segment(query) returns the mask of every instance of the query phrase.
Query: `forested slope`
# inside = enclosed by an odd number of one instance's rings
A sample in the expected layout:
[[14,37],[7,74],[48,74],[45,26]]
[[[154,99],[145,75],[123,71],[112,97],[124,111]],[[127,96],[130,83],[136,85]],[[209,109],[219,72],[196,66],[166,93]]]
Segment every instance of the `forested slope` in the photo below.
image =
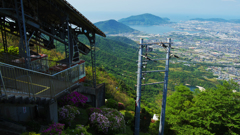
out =
[[[104,38],[97,36],[96,39],[96,63],[97,67],[100,67],[110,74],[116,78],[119,84],[121,91],[125,92],[131,97],[135,97],[136,93],[135,94],[136,86],[135,88],[137,76],[136,72],[137,70],[138,48],[115,39],[114,37]],[[222,82],[216,80],[211,72],[207,72],[204,67],[200,64],[191,65],[190,67],[183,65],[183,63],[170,63],[169,82],[168,89],[173,91],[175,86],[182,84],[189,84],[193,86],[199,85],[208,88],[214,87]],[[159,95],[163,89],[163,84],[153,85],[142,87],[143,91],[142,92],[142,101],[150,108],[154,110],[159,110],[160,106],[156,106],[156,100],[160,101],[159,100]],[[164,77],[164,73],[153,73],[145,75],[146,79],[142,81],[145,83],[163,81]],[[161,70],[165,69],[165,61],[159,61],[157,62],[149,62],[147,66],[146,70]],[[158,52],[154,52],[148,53],[148,56],[154,58],[165,58],[165,53],[156,51]],[[87,65],[91,66],[90,61],[91,63],[90,54],[86,55],[81,55],[81,59],[86,60]],[[86,44],[89,44],[87,38],[83,37],[79,37],[80,41]],[[155,100],[156,95],[158,98]],[[122,39],[118,37],[117,39]],[[174,61],[175,59],[171,59]]]
[[[129,39],[124,38],[120,37],[112,37],[104,38],[97,36],[96,39],[96,67],[100,68],[115,78],[116,78],[118,88],[121,92],[126,93],[129,97],[133,99],[136,94],[136,81],[137,77],[136,70],[137,72],[138,46],[134,42]],[[191,66],[186,66],[181,63],[174,63],[170,62],[169,82],[168,89],[174,91],[174,86],[182,84],[189,84],[193,86],[199,85],[205,88],[210,88],[214,87],[222,82],[216,80],[211,72],[206,72],[205,67],[200,64],[191,64]],[[142,87],[142,102],[151,109],[150,112],[154,112],[158,113],[161,105],[161,93],[163,89],[162,83],[157,85],[153,85]],[[48,59],[59,60],[64,58],[64,46],[59,44],[58,44],[55,51],[55,49],[49,51],[41,48],[41,52],[46,54],[50,57]],[[141,82],[145,83],[163,81],[164,77],[164,73],[150,73],[145,76],[146,79]],[[165,61],[159,61],[157,62],[148,62],[147,68],[142,70],[161,70],[165,69]],[[165,58],[165,53],[157,51],[155,52],[148,53],[148,57],[153,58]],[[91,61],[90,54],[86,55],[81,55],[81,59],[85,60],[87,66],[91,66]],[[79,40],[88,45],[89,45],[88,39],[84,36],[80,36]],[[17,46],[17,44],[14,44],[16,39],[12,39],[13,45],[11,46]],[[175,61],[175,59],[171,59],[171,61]],[[2,50],[2,44],[0,47]],[[169,90],[169,95],[171,93]]]

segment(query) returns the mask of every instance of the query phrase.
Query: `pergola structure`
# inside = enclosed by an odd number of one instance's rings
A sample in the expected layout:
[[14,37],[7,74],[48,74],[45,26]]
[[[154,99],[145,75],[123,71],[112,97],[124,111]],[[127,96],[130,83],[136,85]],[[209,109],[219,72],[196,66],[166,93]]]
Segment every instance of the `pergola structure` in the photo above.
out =
[[[56,48],[56,41],[64,46],[65,46],[65,51],[66,57],[62,60],[57,62],[67,64],[69,68],[74,64],[79,61],[79,52],[85,55],[91,52],[91,58],[93,77],[93,85],[96,89],[96,68],[95,63],[96,59],[95,52],[95,40],[96,34],[105,37],[106,35],[93,24],[71,5],[65,0],[1,0],[0,5],[0,26],[4,48],[4,52],[8,51],[7,39],[6,35],[9,33],[20,37],[19,48],[19,56],[25,58],[25,68],[29,68],[31,64],[30,55],[31,55],[30,46],[36,45],[49,50]],[[90,48],[89,48],[78,40],[78,35],[85,35],[88,39],[90,43]]]

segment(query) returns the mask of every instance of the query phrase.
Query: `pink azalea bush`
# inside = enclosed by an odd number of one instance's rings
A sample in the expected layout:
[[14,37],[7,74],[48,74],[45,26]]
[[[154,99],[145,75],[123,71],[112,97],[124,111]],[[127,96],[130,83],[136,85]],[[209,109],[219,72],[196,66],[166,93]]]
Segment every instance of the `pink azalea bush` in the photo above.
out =
[[64,106],[58,110],[59,114],[59,121],[63,121],[61,122],[68,123],[70,125],[72,124],[70,123],[74,120],[75,116],[75,115],[80,114],[80,113],[77,107],[75,107],[70,105],[66,105]]
[[53,124],[52,124],[48,127],[50,128],[45,129],[47,130],[42,131],[42,135],[61,135],[62,131],[64,128],[64,124],[59,123],[55,123]]
[[108,135],[119,133],[125,133],[126,131],[126,127],[124,117],[120,112],[115,109],[109,108],[103,108],[101,113],[99,113],[95,112],[91,114],[89,120],[91,125],[96,127],[98,129],[96,130],[105,134],[110,134]]
[[107,117],[100,113],[97,113],[95,112],[91,114],[89,120],[90,120],[90,124],[91,124],[96,127],[97,127],[98,132],[108,133],[106,132],[108,132],[109,124],[110,123]]
[[62,98],[60,102],[61,105],[72,105],[77,106],[82,105],[83,107],[86,102],[87,102],[88,98],[80,93],[76,91],[75,91],[71,93]]
[[103,114],[103,115],[107,117],[110,122],[109,133],[107,134],[120,133],[125,133],[126,131],[126,127],[124,118],[123,114],[116,110],[117,109],[108,108],[104,108],[103,110],[102,108]]
[[89,116],[93,113],[95,112],[100,113],[102,113],[102,110],[99,108],[97,108],[91,107],[87,109],[87,112]]

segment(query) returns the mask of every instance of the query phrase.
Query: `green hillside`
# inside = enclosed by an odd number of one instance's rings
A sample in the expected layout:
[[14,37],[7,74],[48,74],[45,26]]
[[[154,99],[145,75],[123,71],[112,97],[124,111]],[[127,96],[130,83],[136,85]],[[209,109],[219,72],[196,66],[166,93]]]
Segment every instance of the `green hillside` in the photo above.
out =
[[170,23],[169,19],[167,18],[163,18],[147,13],[146,14],[136,15],[137,16],[132,16],[125,18],[119,20],[119,22],[120,22],[127,25],[155,25],[166,24]]
[[[137,65],[136,61],[138,57],[137,47],[132,46],[128,44],[110,39],[97,36],[96,39],[96,65],[101,68],[108,73],[116,78],[119,84],[119,89],[131,97],[135,97],[136,93],[135,94],[136,86],[135,88],[137,76],[136,72],[137,70]],[[189,67],[184,65],[181,63],[170,63],[169,82],[168,89],[174,91],[174,86],[182,84],[189,84],[193,86],[199,85],[205,88],[209,88],[214,87],[218,84],[221,84],[221,81],[216,80],[211,72],[207,72],[204,67],[200,64],[196,64]],[[142,88],[142,100],[147,107],[151,108],[152,112],[156,111],[160,109],[160,105],[156,107],[156,102],[155,97],[161,93],[163,89],[163,84],[155,85],[146,86]],[[142,83],[148,83],[152,82],[163,81],[164,77],[164,73],[155,73],[153,74],[147,74],[146,78]],[[165,65],[165,61],[160,61],[156,63],[154,62],[149,62],[146,70],[163,70]],[[150,57],[165,57],[165,55],[160,52],[152,52],[147,55]],[[86,60],[86,64],[90,66],[91,64],[90,58],[90,54],[88,55],[82,55],[80,58]],[[88,40],[84,37],[79,37],[82,42],[88,45]],[[158,104],[161,102],[157,102]]]
[[128,44],[132,46],[137,46],[137,43],[134,41],[126,37],[118,36],[108,36],[107,39],[109,39],[121,42]]
[[138,32],[137,30],[133,29],[128,26],[127,26],[124,24],[120,23],[115,20],[110,20],[106,21],[103,21],[95,23],[96,26],[105,33],[108,34],[112,34],[127,33]]

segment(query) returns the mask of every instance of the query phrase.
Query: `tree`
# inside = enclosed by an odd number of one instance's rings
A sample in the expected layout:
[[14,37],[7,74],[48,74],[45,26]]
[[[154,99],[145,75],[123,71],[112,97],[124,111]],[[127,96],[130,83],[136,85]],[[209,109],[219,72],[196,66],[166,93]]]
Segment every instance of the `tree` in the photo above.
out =
[[224,82],[223,85],[218,85],[216,89],[214,89],[206,90],[206,92],[202,92],[196,97],[195,101],[195,105],[193,109],[194,115],[199,117],[194,122],[196,125],[205,129],[206,129],[212,133],[219,134],[224,134],[222,135],[229,134],[236,135],[240,133],[240,113],[239,115],[240,108],[239,93],[233,93],[233,89],[238,85],[232,81],[229,82]]
[[223,85],[219,85],[214,89],[207,89],[206,91],[200,92],[194,97],[193,94],[186,86],[181,85],[176,87],[176,92],[168,98],[167,104],[166,119],[169,125],[167,131],[174,132],[170,134],[189,134],[187,135],[196,134],[207,134],[226,135],[230,134],[232,135],[236,135],[240,133],[240,113],[239,115],[240,109],[240,93],[233,93],[232,89],[233,90],[238,87],[237,83],[236,83],[231,80],[230,82],[224,82]]
[[194,98],[193,93],[189,88],[183,85],[181,85],[175,87],[176,91],[174,94],[169,97],[167,101],[166,120],[168,124],[168,128],[164,128],[166,129],[165,134],[189,134],[187,135],[196,134],[205,134],[208,133],[200,128],[194,127],[194,125],[190,122],[194,119],[191,118],[194,118],[192,113],[191,112],[191,108],[192,108],[194,104],[193,99]]

